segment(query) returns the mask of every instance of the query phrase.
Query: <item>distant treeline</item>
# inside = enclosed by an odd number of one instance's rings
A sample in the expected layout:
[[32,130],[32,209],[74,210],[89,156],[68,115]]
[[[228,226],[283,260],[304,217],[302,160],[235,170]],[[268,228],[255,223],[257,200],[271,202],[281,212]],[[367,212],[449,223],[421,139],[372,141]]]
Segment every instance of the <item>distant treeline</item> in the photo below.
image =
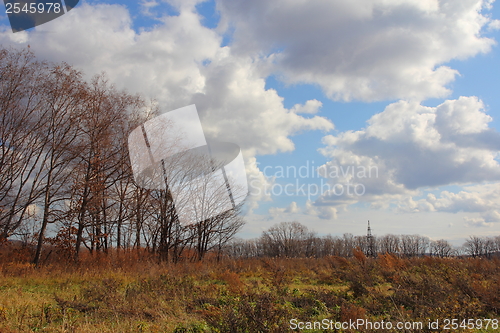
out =
[[330,256],[351,257],[355,249],[360,249],[366,256],[370,255],[370,241],[374,254],[382,254],[389,253],[404,257],[414,257],[428,255],[441,257],[460,256],[483,257],[491,257],[500,251],[500,236],[492,237],[484,237],[470,236],[461,247],[453,247],[447,240],[431,240],[427,237],[416,235],[397,235],[389,234],[381,236],[373,236],[371,242],[367,235],[357,236],[347,233],[340,237],[328,236],[320,237],[305,226],[297,222],[283,222],[273,226],[263,233],[260,238],[247,240],[236,239],[225,246],[225,252],[228,256],[238,258],[263,257],[321,257]]

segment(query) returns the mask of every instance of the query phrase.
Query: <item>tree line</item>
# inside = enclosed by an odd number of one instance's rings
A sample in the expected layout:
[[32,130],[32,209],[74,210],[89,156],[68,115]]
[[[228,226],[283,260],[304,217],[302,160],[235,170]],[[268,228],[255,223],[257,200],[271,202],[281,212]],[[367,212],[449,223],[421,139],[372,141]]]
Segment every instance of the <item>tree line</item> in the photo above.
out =
[[446,240],[431,240],[427,237],[419,235],[400,235],[388,234],[381,236],[372,236],[372,242],[366,235],[357,236],[347,233],[342,236],[319,236],[305,226],[297,222],[281,222],[264,231],[258,239],[234,239],[224,247],[224,251],[228,256],[236,258],[267,257],[324,257],[328,256],[351,257],[356,249],[361,251],[369,257],[371,242],[374,254],[384,254],[388,253],[403,257],[417,257],[426,255],[442,257],[460,256],[483,257],[491,257],[500,253],[500,236],[486,237],[470,236],[461,247],[454,247]]
[[176,215],[171,193],[165,189],[146,189],[135,185],[127,145],[128,134],[135,128],[161,113],[154,103],[148,103],[140,96],[118,90],[108,83],[104,75],[97,75],[87,82],[81,72],[65,63],[54,64],[37,60],[32,51],[2,48],[0,55],[0,243],[10,239],[20,239],[34,248],[32,262],[38,264],[45,258],[44,251],[48,245],[77,261],[82,251],[106,252],[110,249],[146,249],[162,260],[176,261],[184,256],[194,260],[202,259],[208,251],[222,248],[242,226],[243,222],[236,209],[192,225],[181,225]]

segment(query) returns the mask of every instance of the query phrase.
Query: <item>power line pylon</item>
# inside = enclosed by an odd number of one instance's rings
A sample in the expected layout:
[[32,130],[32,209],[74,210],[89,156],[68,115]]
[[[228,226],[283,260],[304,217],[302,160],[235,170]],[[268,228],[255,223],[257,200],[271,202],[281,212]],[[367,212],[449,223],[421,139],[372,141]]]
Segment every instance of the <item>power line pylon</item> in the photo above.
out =
[[368,219],[367,238],[367,256],[370,257],[375,257],[376,255],[374,238],[372,234],[369,220]]

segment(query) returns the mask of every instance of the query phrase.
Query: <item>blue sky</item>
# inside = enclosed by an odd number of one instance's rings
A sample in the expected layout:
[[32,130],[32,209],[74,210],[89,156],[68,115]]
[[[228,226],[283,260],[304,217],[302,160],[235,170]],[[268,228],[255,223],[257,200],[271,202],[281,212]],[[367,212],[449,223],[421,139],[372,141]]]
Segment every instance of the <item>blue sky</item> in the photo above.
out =
[[[82,2],[66,15],[29,31],[12,34],[5,15],[0,18],[0,41],[4,46],[25,47],[29,44],[38,56],[53,61],[65,61],[84,71],[88,77],[103,71],[119,87],[157,100],[161,109],[166,111],[195,103],[209,136],[237,143],[242,147],[252,189],[247,206],[247,224],[239,236],[255,237],[276,222],[297,220],[321,234],[365,233],[367,219],[371,220],[374,233],[418,233],[434,239],[445,238],[458,245],[469,235],[496,235],[500,233],[500,103],[497,92],[500,82],[499,42],[500,38],[500,5],[488,0],[432,0],[312,1],[300,3],[290,0],[263,1],[225,0],[145,0],[141,1],[98,0]],[[265,194],[265,189],[294,188],[303,184],[309,188],[340,185],[346,191],[354,184],[363,189],[363,195],[334,194],[324,191],[303,195]],[[334,176],[273,178],[279,168],[298,169],[305,165],[321,167],[325,170],[343,170],[344,174]],[[378,177],[361,177],[345,171],[362,170],[377,167]]]

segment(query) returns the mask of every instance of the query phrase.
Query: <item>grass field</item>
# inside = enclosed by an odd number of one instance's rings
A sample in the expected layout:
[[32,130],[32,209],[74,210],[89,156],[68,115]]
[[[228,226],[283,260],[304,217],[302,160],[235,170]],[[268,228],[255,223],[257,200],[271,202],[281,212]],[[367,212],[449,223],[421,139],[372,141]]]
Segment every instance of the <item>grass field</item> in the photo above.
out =
[[[373,322],[423,322],[423,329],[407,329],[406,332],[421,331],[433,332],[444,331],[445,319],[459,319],[455,323],[462,326],[447,332],[496,332],[500,308],[500,261],[481,259],[453,259],[423,258],[401,259],[391,255],[381,255],[377,259],[367,258],[358,251],[353,258],[330,257],[319,259],[259,259],[189,262],[174,264],[159,264],[145,257],[116,255],[87,257],[78,264],[54,263],[35,268],[28,263],[16,262],[3,263],[0,267],[0,332],[287,332],[300,323],[306,328],[308,322],[345,322],[363,319]],[[406,330],[394,328],[390,330],[359,328],[335,329],[330,330],[323,327],[301,330],[305,332],[401,332]],[[438,330],[428,329],[428,324],[437,320],[441,323]],[[470,322],[467,329],[462,319],[496,319]]]

